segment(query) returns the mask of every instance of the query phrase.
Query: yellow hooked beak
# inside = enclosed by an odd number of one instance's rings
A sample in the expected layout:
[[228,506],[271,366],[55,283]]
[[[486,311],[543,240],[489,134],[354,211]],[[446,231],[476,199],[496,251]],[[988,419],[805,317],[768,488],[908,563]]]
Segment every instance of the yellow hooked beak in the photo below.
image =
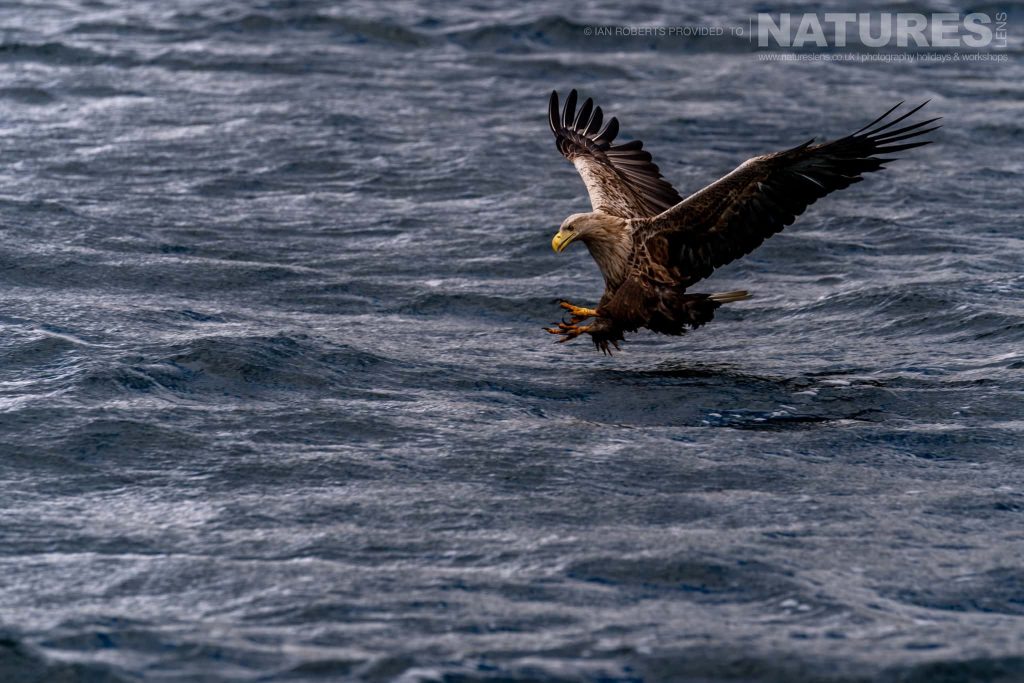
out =
[[553,238],[551,243],[552,245],[552,249],[556,252],[560,252],[564,250],[568,244],[572,242],[576,238],[577,234],[576,232],[568,232],[560,230]]

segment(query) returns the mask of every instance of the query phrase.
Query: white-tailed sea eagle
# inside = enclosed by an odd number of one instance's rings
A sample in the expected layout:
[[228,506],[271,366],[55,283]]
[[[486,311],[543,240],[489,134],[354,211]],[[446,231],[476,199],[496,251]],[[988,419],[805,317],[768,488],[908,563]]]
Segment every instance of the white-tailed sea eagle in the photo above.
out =
[[565,301],[560,304],[572,317],[547,330],[561,336],[560,343],[588,333],[597,347],[605,353],[623,339],[623,333],[644,328],[674,336],[711,321],[718,306],[750,297],[746,291],[705,294],[685,291],[710,275],[715,269],[745,255],[792,222],[819,198],[862,180],[862,174],[882,169],[892,159],[879,156],[930,144],[915,138],[938,128],[935,118],[895,128],[928,102],[890,119],[901,103],[851,135],[819,145],[809,141],[785,151],[753,157],[727,175],[685,199],[664,179],[640,140],[612,145],[620,127],[614,117],[604,123],[602,111],[589,97],[577,111],[577,92],[572,90],[560,113],[558,94],[552,91],[549,103],[549,121],[559,152],[575,165],[586,186],[593,211],[568,216],[551,242],[557,253],[576,240],[585,243],[604,276],[606,289],[596,309],[579,307]]

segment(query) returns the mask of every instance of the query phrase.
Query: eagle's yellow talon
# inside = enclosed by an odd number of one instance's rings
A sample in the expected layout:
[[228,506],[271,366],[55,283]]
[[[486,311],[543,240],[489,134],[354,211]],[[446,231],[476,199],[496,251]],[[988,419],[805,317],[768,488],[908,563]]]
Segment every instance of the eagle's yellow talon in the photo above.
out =
[[588,332],[592,326],[582,326],[560,322],[557,330],[553,328],[547,328],[549,332],[562,335],[561,339],[556,340],[556,343],[564,343],[576,338],[582,334]]
[[588,308],[576,306],[567,301],[563,300],[558,304],[573,316],[573,322],[576,323],[591,317],[595,317],[597,314],[596,310]]

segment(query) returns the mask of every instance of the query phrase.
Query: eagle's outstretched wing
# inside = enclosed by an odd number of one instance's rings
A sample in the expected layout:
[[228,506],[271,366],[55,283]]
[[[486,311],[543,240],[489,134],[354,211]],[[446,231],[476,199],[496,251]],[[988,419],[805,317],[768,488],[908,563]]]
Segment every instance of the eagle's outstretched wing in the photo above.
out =
[[752,158],[724,177],[636,228],[633,243],[648,244],[647,257],[662,263],[652,264],[678,275],[679,283],[687,286],[707,277],[717,268],[745,255],[788,225],[812,203],[829,193],[863,180],[861,174],[882,169],[884,163],[895,160],[878,156],[926,145],[931,141],[907,141],[934,130],[940,126],[928,127],[936,118],[893,129],[896,125],[922,108],[925,103],[894,119],[885,121],[902,103],[898,104],[877,119],[853,134],[831,142],[815,145],[812,140],[786,151]]
[[601,108],[595,106],[589,97],[576,112],[577,92],[573,89],[566,99],[564,109],[559,114],[559,100],[557,92],[552,92],[549,103],[549,124],[555,136],[558,150],[576,166],[587,188],[593,209],[624,218],[653,217],[683,200],[676,191],[661,175],[650,154],[642,149],[644,144],[639,140],[612,146],[619,129],[617,119],[613,117],[602,128],[603,114]]

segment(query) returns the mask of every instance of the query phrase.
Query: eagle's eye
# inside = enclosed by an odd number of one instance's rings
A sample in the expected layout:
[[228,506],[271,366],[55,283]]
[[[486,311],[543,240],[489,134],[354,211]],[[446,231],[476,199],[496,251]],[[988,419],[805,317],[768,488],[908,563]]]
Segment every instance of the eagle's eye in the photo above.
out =
[[575,227],[573,226],[567,226],[566,230],[569,232],[571,232],[575,231]]

